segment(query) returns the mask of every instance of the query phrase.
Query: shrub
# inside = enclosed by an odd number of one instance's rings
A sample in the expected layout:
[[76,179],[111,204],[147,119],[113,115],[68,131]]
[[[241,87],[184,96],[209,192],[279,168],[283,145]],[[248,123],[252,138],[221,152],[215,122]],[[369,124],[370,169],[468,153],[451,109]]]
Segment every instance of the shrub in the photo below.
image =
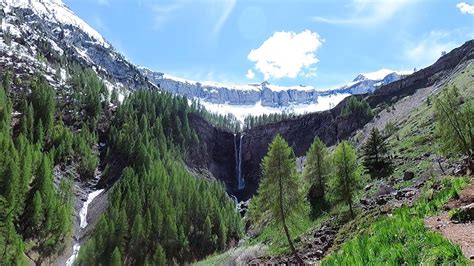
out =
[[373,116],[373,112],[370,106],[365,99],[360,99],[357,97],[353,96],[348,99],[348,100],[341,112],[342,117],[347,117],[353,115],[360,117],[358,116],[368,117],[372,118]]

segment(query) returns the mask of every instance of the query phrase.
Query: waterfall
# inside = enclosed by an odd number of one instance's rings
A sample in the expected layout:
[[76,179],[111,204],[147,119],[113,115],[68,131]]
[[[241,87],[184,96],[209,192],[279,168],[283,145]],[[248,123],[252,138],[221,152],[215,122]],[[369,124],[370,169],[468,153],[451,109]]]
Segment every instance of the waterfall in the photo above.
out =
[[74,243],[73,248],[73,252],[71,256],[71,258],[70,256],[66,262],[66,266],[72,266],[73,264],[73,263],[77,257],[80,249],[80,245],[78,243]]
[[241,170],[242,156],[242,151],[243,133],[240,137],[239,143],[237,146],[237,138],[235,133],[234,135],[234,140],[235,156],[236,172],[237,190],[241,190],[245,188],[245,181],[242,174]]
[[[87,198],[79,212],[80,222],[80,228],[82,229],[86,227],[87,227],[88,223],[87,222],[87,217],[88,207],[95,197],[96,197],[105,189],[101,189],[92,192],[88,194],[88,198]],[[78,255],[81,246],[78,242],[78,239],[74,239],[76,240],[73,240],[73,250],[72,254],[68,259],[66,262],[66,266],[72,266],[74,262]]]
[[83,206],[80,211],[79,213],[80,217],[80,226],[81,228],[85,228],[88,225],[87,220],[87,213],[89,204],[91,203],[93,199],[101,193],[104,189],[99,189],[101,190],[97,190],[89,194],[86,202],[84,202]]
[[237,187],[238,189],[239,177],[239,173],[238,152],[237,141],[237,137],[235,133],[234,134],[234,151],[235,169],[235,175]]

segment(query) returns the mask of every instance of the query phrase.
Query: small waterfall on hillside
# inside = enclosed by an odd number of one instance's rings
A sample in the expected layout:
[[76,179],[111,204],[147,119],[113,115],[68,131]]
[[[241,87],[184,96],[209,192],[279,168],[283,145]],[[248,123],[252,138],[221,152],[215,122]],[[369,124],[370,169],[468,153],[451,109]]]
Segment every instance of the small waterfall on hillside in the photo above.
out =
[[[97,196],[105,190],[103,189],[99,189],[97,190],[93,190],[88,194],[87,195],[87,200],[83,203],[81,208],[79,211],[79,226],[77,230],[81,230],[87,227],[88,224],[87,219],[87,212],[89,208],[89,206],[92,202]],[[72,252],[71,256],[67,259],[66,264],[66,266],[71,266],[75,263],[74,262],[79,254],[79,250],[81,249],[81,245],[79,244],[79,240],[80,240],[78,235],[73,236],[72,247]],[[101,174],[97,175],[96,174],[94,186],[99,181],[101,177]]]
[[234,134],[234,138],[235,158],[236,172],[237,190],[241,190],[245,188],[245,181],[241,171],[242,155],[242,151],[243,133],[240,137],[239,143],[237,145],[237,136],[238,135]]
[[[82,207],[79,212],[80,222],[79,226],[82,229],[86,228],[88,224],[87,220],[87,216],[88,208],[90,204],[100,193],[104,191],[104,189],[99,189],[88,194],[87,200],[84,203]],[[80,247],[81,247],[78,239],[74,239],[73,242],[73,250],[72,254],[68,259],[66,262],[66,266],[72,266],[79,253]]]

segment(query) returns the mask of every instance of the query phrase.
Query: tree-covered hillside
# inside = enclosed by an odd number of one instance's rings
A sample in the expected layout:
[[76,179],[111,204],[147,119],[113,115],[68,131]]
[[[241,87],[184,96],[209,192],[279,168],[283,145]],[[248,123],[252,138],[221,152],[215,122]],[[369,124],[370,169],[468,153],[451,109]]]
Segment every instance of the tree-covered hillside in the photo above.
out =
[[241,237],[241,222],[234,203],[226,193],[222,184],[192,177],[183,166],[182,155],[184,151],[191,151],[200,145],[194,132],[188,127],[187,114],[191,110],[185,98],[175,97],[165,93],[145,91],[139,91],[127,98],[118,109],[108,136],[109,147],[106,159],[109,163],[106,172],[112,172],[118,161],[125,168],[109,199],[109,208],[99,221],[92,237],[81,250],[77,261],[77,265],[86,265],[109,264],[116,260],[135,265],[142,265],[146,263],[153,265],[162,265],[166,262],[185,263],[201,258],[218,250],[224,250]]
[[[109,199],[109,207],[98,223],[92,237],[83,248],[76,264],[81,265],[96,265],[117,262],[141,265],[146,262],[159,265],[163,262],[189,262],[203,257],[218,250],[223,250],[240,239],[242,227],[239,215],[232,200],[228,197],[222,184],[191,176],[184,164],[184,159],[199,153],[201,149],[198,137],[189,126],[187,118],[188,113],[195,110],[188,104],[187,99],[160,92],[140,91],[132,94],[120,105],[115,90],[110,94],[104,84],[93,72],[76,66],[71,69],[71,78],[65,87],[55,90],[49,86],[47,80],[39,76],[31,80],[13,80],[10,72],[3,73],[0,91],[0,142],[2,147],[0,159],[1,185],[0,201],[2,206],[0,227],[1,265],[25,264],[29,259],[41,264],[45,260],[50,261],[63,252],[70,241],[74,225],[73,194],[77,184],[85,183],[95,177],[99,168],[104,168],[102,182],[111,186],[113,191]],[[108,147],[101,157],[97,148],[101,145]]]

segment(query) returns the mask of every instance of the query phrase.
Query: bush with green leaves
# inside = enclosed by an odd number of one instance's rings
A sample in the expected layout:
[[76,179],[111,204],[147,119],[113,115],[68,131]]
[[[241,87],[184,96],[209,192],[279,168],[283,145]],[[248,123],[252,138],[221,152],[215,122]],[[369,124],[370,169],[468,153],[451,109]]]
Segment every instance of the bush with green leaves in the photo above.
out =
[[441,148],[441,152],[446,155],[453,154],[462,154],[468,156],[472,156],[474,151],[474,100],[470,99],[466,102],[461,96],[457,87],[454,86],[445,88],[441,94],[436,98],[435,103],[436,132]]

